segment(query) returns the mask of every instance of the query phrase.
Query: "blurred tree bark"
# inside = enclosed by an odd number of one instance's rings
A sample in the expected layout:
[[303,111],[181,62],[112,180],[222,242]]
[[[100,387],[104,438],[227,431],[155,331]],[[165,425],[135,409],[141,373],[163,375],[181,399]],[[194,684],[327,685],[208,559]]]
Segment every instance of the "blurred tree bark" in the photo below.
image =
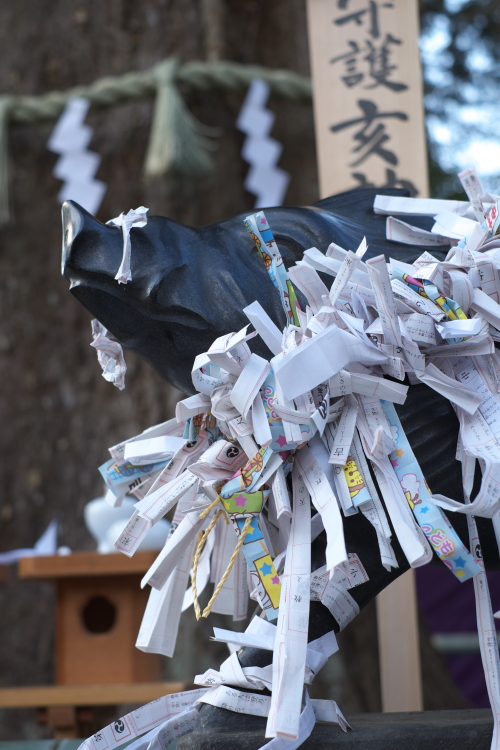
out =
[[[107,447],[169,417],[180,394],[159,379],[146,364],[127,352],[127,387],[122,393],[103,380],[94,352],[90,347],[90,315],[69,295],[67,282],[60,275],[61,231],[57,195],[61,184],[51,174],[57,157],[45,149],[53,125],[12,127],[9,132],[13,221],[0,231],[0,374],[0,451],[1,457],[0,550],[32,546],[53,518],[59,522],[59,543],[78,550],[95,547],[83,524],[83,505],[103,492],[97,467],[108,458]],[[309,73],[304,0],[143,0],[139,3],[128,0],[82,0],[68,3],[63,0],[6,0],[0,4],[0,54],[3,93],[34,94],[89,83],[102,76],[147,68],[164,57],[175,55],[182,61],[228,59]],[[243,136],[234,128],[242,95],[208,93],[187,99],[191,111],[204,123],[222,128],[213,174],[195,182],[168,180],[145,184],[142,172],[152,114],[152,101],[120,106],[86,118],[95,131],[90,147],[103,157],[97,177],[109,186],[97,218],[105,221],[140,204],[150,207],[150,215],[161,214],[194,226],[213,222],[253,208],[253,197],[242,188],[248,166],[240,158]],[[2,686],[46,684],[53,682],[53,591],[50,585],[17,581],[13,570],[10,582],[1,588],[0,680]],[[289,103],[269,103],[277,115],[273,135],[285,145],[280,165],[292,174],[286,204],[310,204],[318,198],[312,109]],[[346,699],[350,711],[379,709],[375,616],[371,608],[352,624],[345,636],[344,686],[337,700]],[[190,680],[210,666],[217,667],[227,654],[223,646],[208,641],[212,626],[222,624],[219,615],[197,627],[191,610],[183,617],[176,656],[164,664],[164,678]],[[32,711],[5,711],[1,713],[0,739],[29,739],[43,736]],[[334,686],[323,679],[323,694]],[[368,657],[363,633],[370,634]]]
[[[53,518],[59,520],[59,542],[77,550],[95,547],[83,523],[83,505],[103,492],[97,467],[108,458],[107,446],[172,416],[179,394],[166,384],[144,363],[127,352],[127,387],[122,393],[103,380],[90,341],[90,315],[69,295],[67,282],[60,275],[61,228],[57,196],[61,183],[51,175],[57,157],[45,149],[53,124],[9,128],[13,222],[0,231],[0,369],[2,384],[0,392],[1,453],[0,550],[32,546]],[[1,93],[34,94],[91,82],[100,77],[146,68],[167,56],[175,55],[182,61],[223,58],[286,68],[309,74],[305,11],[302,0],[278,0],[269,4],[256,0],[121,0],[66,2],[62,0],[7,0],[0,4]],[[90,148],[102,156],[98,177],[109,186],[97,218],[105,221],[140,204],[150,207],[150,215],[162,214],[191,225],[210,223],[252,208],[254,199],[242,187],[248,167],[239,156],[244,137],[234,127],[243,96],[209,94],[188,98],[188,106],[202,122],[222,128],[213,174],[194,183],[167,180],[145,185],[142,174],[153,106],[148,100],[89,115],[87,122],[95,129]],[[53,591],[50,584],[19,582],[13,570],[9,584],[0,588],[1,627],[0,678],[2,686],[45,684],[53,682]],[[302,204],[317,200],[313,122],[311,108],[280,102],[273,135],[285,144],[281,165],[293,175],[286,202]],[[217,617],[197,628],[191,610],[183,617],[176,658],[165,662],[165,678],[188,680],[226,658],[226,647],[208,641]],[[44,735],[35,720],[35,711],[1,711],[0,739],[31,738]]]

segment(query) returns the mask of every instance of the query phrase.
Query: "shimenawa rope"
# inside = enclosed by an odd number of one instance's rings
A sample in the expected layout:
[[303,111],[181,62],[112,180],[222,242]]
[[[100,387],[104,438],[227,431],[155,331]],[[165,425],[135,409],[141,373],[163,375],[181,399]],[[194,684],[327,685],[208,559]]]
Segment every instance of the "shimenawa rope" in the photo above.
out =
[[188,110],[181,93],[211,90],[244,91],[254,78],[262,78],[268,83],[274,96],[302,103],[311,104],[312,88],[310,79],[292,71],[226,61],[212,62],[194,61],[181,66],[175,58],[166,58],[146,71],[135,71],[119,76],[101,78],[86,86],[77,86],[64,91],[53,91],[37,96],[0,94],[0,225],[9,221],[8,170],[8,126],[15,124],[31,124],[56,120],[60,115],[71,98],[78,96],[88,98],[94,111],[141,99],[156,98],[144,170],[146,177],[157,177],[172,173],[194,177],[207,173],[213,167],[209,153],[216,147],[211,139],[220,134],[218,129],[203,125]]

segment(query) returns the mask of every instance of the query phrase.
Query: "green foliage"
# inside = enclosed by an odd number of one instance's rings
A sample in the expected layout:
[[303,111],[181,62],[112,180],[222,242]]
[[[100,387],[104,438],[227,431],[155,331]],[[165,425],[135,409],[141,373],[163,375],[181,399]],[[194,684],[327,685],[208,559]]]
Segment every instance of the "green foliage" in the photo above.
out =
[[[491,142],[498,140],[497,118],[500,77],[500,5],[497,0],[420,0],[421,46],[424,76],[425,103],[429,145],[431,194],[437,197],[464,197],[461,187],[455,175],[460,153],[473,141]],[[492,176],[485,182],[495,184],[497,178]]]

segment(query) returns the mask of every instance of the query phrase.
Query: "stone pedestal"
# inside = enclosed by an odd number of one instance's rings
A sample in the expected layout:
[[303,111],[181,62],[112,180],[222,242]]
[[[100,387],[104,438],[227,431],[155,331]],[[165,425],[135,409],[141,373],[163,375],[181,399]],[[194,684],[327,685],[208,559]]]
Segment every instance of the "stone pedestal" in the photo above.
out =
[[[301,750],[404,750],[428,750],[434,748],[465,750],[489,750],[492,736],[493,723],[491,711],[483,709],[389,713],[385,714],[366,713],[346,717],[355,731],[345,733],[336,725],[317,723],[310,738],[301,746]],[[266,741],[264,737],[265,719],[232,712],[222,709],[215,710],[208,705],[202,707],[197,722],[197,729],[179,740],[176,750],[258,750]]]

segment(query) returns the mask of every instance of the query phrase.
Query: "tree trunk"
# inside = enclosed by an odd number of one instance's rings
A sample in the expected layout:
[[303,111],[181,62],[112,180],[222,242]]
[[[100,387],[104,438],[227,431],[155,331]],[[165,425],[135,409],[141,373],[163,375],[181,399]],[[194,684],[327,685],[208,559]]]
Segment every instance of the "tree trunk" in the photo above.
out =
[[[53,518],[59,521],[59,544],[89,550],[95,546],[83,523],[83,506],[103,491],[98,466],[108,459],[107,447],[173,415],[173,407],[180,394],[159,379],[149,366],[127,352],[126,389],[121,392],[103,380],[94,350],[90,348],[90,316],[70,295],[67,282],[60,275],[61,224],[57,196],[61,183],[51,175],[57,157],[45,149],[53,124],[10,127],[9,138],[13,222],[1,230],[0,292],[1,456],[0,550],[32,546]],[[34,94],[89,83],[100,77],[144,69],[173,54],[182,61],[224,58],[308,72],[305,8],[300,0],[276,2],[205,0],[145,0],[139,4],[124,0],[67,2],[11,0],[0,7],[0,53],[3,92]],[[105,221],[141,204],[150,207],[150,215],[162,214],[193,226],[213,222],[252,208],[255,199],[242,188],[247,166],[239,156],[244,137],[234,127],[243,96],[207,93],[187,99],[188,105],[201,122],[222,128],[213,173],[205,179],[182,183],[166,180],[146,185],[142,173],[152,115],[152,101],[143,101],[88,115],[87,122],[95,129],[90,148],[103,157],[97,177],[109,186],[97,218]],[[49,684],[54,681],[54,599],[52,585],[18,581],[13,570],[9,584],[0,587],[1,614],[0,677],[2,686]],[[277,115],[273,135],[285,144],[281,165],[293,174],[287,202],[305,204],[317,199],[312,109],[299,105],[270,102]],[[191,610],[183,616],[176,656],[164,663],[164,678],[191,680],[194,675],[226,659],[226,647],[208,641],[213,625],[233,626],[218,615],[197,627]],[[6,711],[1,718],[0,739],[27,739],[44,735],[32,711]]]

